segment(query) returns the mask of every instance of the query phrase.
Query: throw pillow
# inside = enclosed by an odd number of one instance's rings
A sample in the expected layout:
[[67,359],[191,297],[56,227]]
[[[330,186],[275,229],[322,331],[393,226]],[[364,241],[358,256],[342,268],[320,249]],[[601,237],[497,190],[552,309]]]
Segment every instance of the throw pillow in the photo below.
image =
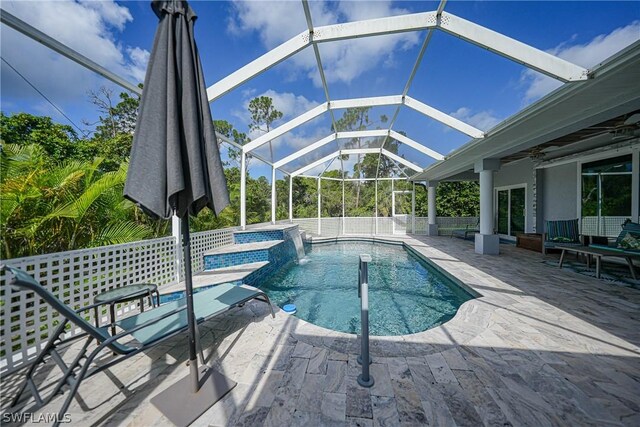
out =
[[620,242],[618,247],[625,250],[636,251],[640,251],[640,234],[628,232]]

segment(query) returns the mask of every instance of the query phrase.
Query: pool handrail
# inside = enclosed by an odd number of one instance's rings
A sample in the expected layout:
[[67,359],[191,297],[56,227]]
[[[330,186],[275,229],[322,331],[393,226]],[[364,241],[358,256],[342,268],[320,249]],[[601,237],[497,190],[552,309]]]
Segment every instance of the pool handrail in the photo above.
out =
[[369,312],[368,295],[368,263],[372,261],[371,255],[365,254],[361,254],[359,264],[358,293],[361,303],[361,353],[358,360],[362,367],[362,372],[357,379],[358,384],[367,388],[373,386],[374,380],[369,371],[369,366],[372,362],[369,353],[369,320],[368,316]]

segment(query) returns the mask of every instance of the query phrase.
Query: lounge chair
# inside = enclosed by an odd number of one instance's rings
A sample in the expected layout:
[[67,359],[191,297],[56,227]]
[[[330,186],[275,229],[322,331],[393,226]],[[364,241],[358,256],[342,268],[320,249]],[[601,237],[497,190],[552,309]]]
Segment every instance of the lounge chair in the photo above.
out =
[[[36,409],[49,403],[66,385],[70,386],[70,391],[59,412],[57,422],[62,420],[82,381],[164,341],[188,329],[185,299],[173,301],[151,310],[121,320],[115,323],[122,331],[112,337],[108,332],[109,326],[95,327],[80,314],[105,303],[92,304],[76,311],[64,304],[26,272],[9,266],[3,266],[2,269],[8,271],[14,276],[10,284],[14,289],[34,292],[57,311],[64,319],[50,337],[45,347],[30,366],[23,384],[10,405],[15,408],[27,386],[36,401]],[[248,301],[256,299],[267,303],[271,309],[271,315],[275,317],[273,308],[266,294],[253,287],[222,284],[198,293],[194,300],[194,310],[197,323],[201,323]],[[34,381],[34,375],[39,365],[46,363],[49,356],[62,371],[63,375],[49,395],[42,398]],[[68,366],[57,350],[84,337],[85,341],[79,353]],[[92,364],[97,355],[107,348],[114,353],[113,359],[99,365]],[[65,338],[61,337],[69,323],[83,331],[74,337]],[[123,344],[119,341],[133,338],[138,342],[133,346],[130,342]],[[98,345],[89,353],[89,346],[94,339]]]
[[466,225],[464,229],[456,229],[452,230],[451,235],[451,237],[459,237],[464,239],[465,240],[467,239],[469,235],[475,235],[475,234],[480,232],[479,229],[479,218],[475,225],[469,225],[471,224]]
[[573,219],[569,220],[558,220],[546,221],[546,230],[543,234],[543,242],[542,249],[543,255],[546,255],[548,249],[552,249],[559,245],[564,246],[584,246],[579,232],[578,219]]

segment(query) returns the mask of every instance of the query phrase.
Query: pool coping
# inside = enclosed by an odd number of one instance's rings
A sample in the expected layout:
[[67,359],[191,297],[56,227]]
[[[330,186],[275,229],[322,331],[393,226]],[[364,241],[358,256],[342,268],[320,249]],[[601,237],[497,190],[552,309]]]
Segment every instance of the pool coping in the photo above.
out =
[[[411,334],[388,336],[370,336],[371,353],[379,357],[418,356],[438,352],[439,345],[464,344],[474,339],[488,327],[491,315],[498,307],[489,303],[486,294],[474,288],[473,284],[462,270],[447,268],[448,264],[459,261],[445,253],[410,236],[391,236],[383,237],[348,235],[326,238],[315,237],[309,240],[316,244],[337,242],[354,241],[390,244],[403,247],[426,262],[474,297],[461,305],[454,316],[447,322],[424,331]],[[294,324],[290,331],[291,335],[298,340],[317,347],[323,347],[331,351],[347,354],[359,354],[360,341],[357,335],[331,330],[287,314],[280,310],[279,315],[290,317]],[[432,347],[424,345],[432,343]]]

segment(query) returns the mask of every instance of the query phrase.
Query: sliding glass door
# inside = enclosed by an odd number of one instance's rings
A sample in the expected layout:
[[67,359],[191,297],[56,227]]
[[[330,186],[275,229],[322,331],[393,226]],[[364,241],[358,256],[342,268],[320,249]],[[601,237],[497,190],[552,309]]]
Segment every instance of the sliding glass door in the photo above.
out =
[[505,237],[510,238],[514,238],[517,234],[525,232],[526,200],[526,187],[524,185],[507,188],[498,188],[496,197],[497,205],[497,233]]

